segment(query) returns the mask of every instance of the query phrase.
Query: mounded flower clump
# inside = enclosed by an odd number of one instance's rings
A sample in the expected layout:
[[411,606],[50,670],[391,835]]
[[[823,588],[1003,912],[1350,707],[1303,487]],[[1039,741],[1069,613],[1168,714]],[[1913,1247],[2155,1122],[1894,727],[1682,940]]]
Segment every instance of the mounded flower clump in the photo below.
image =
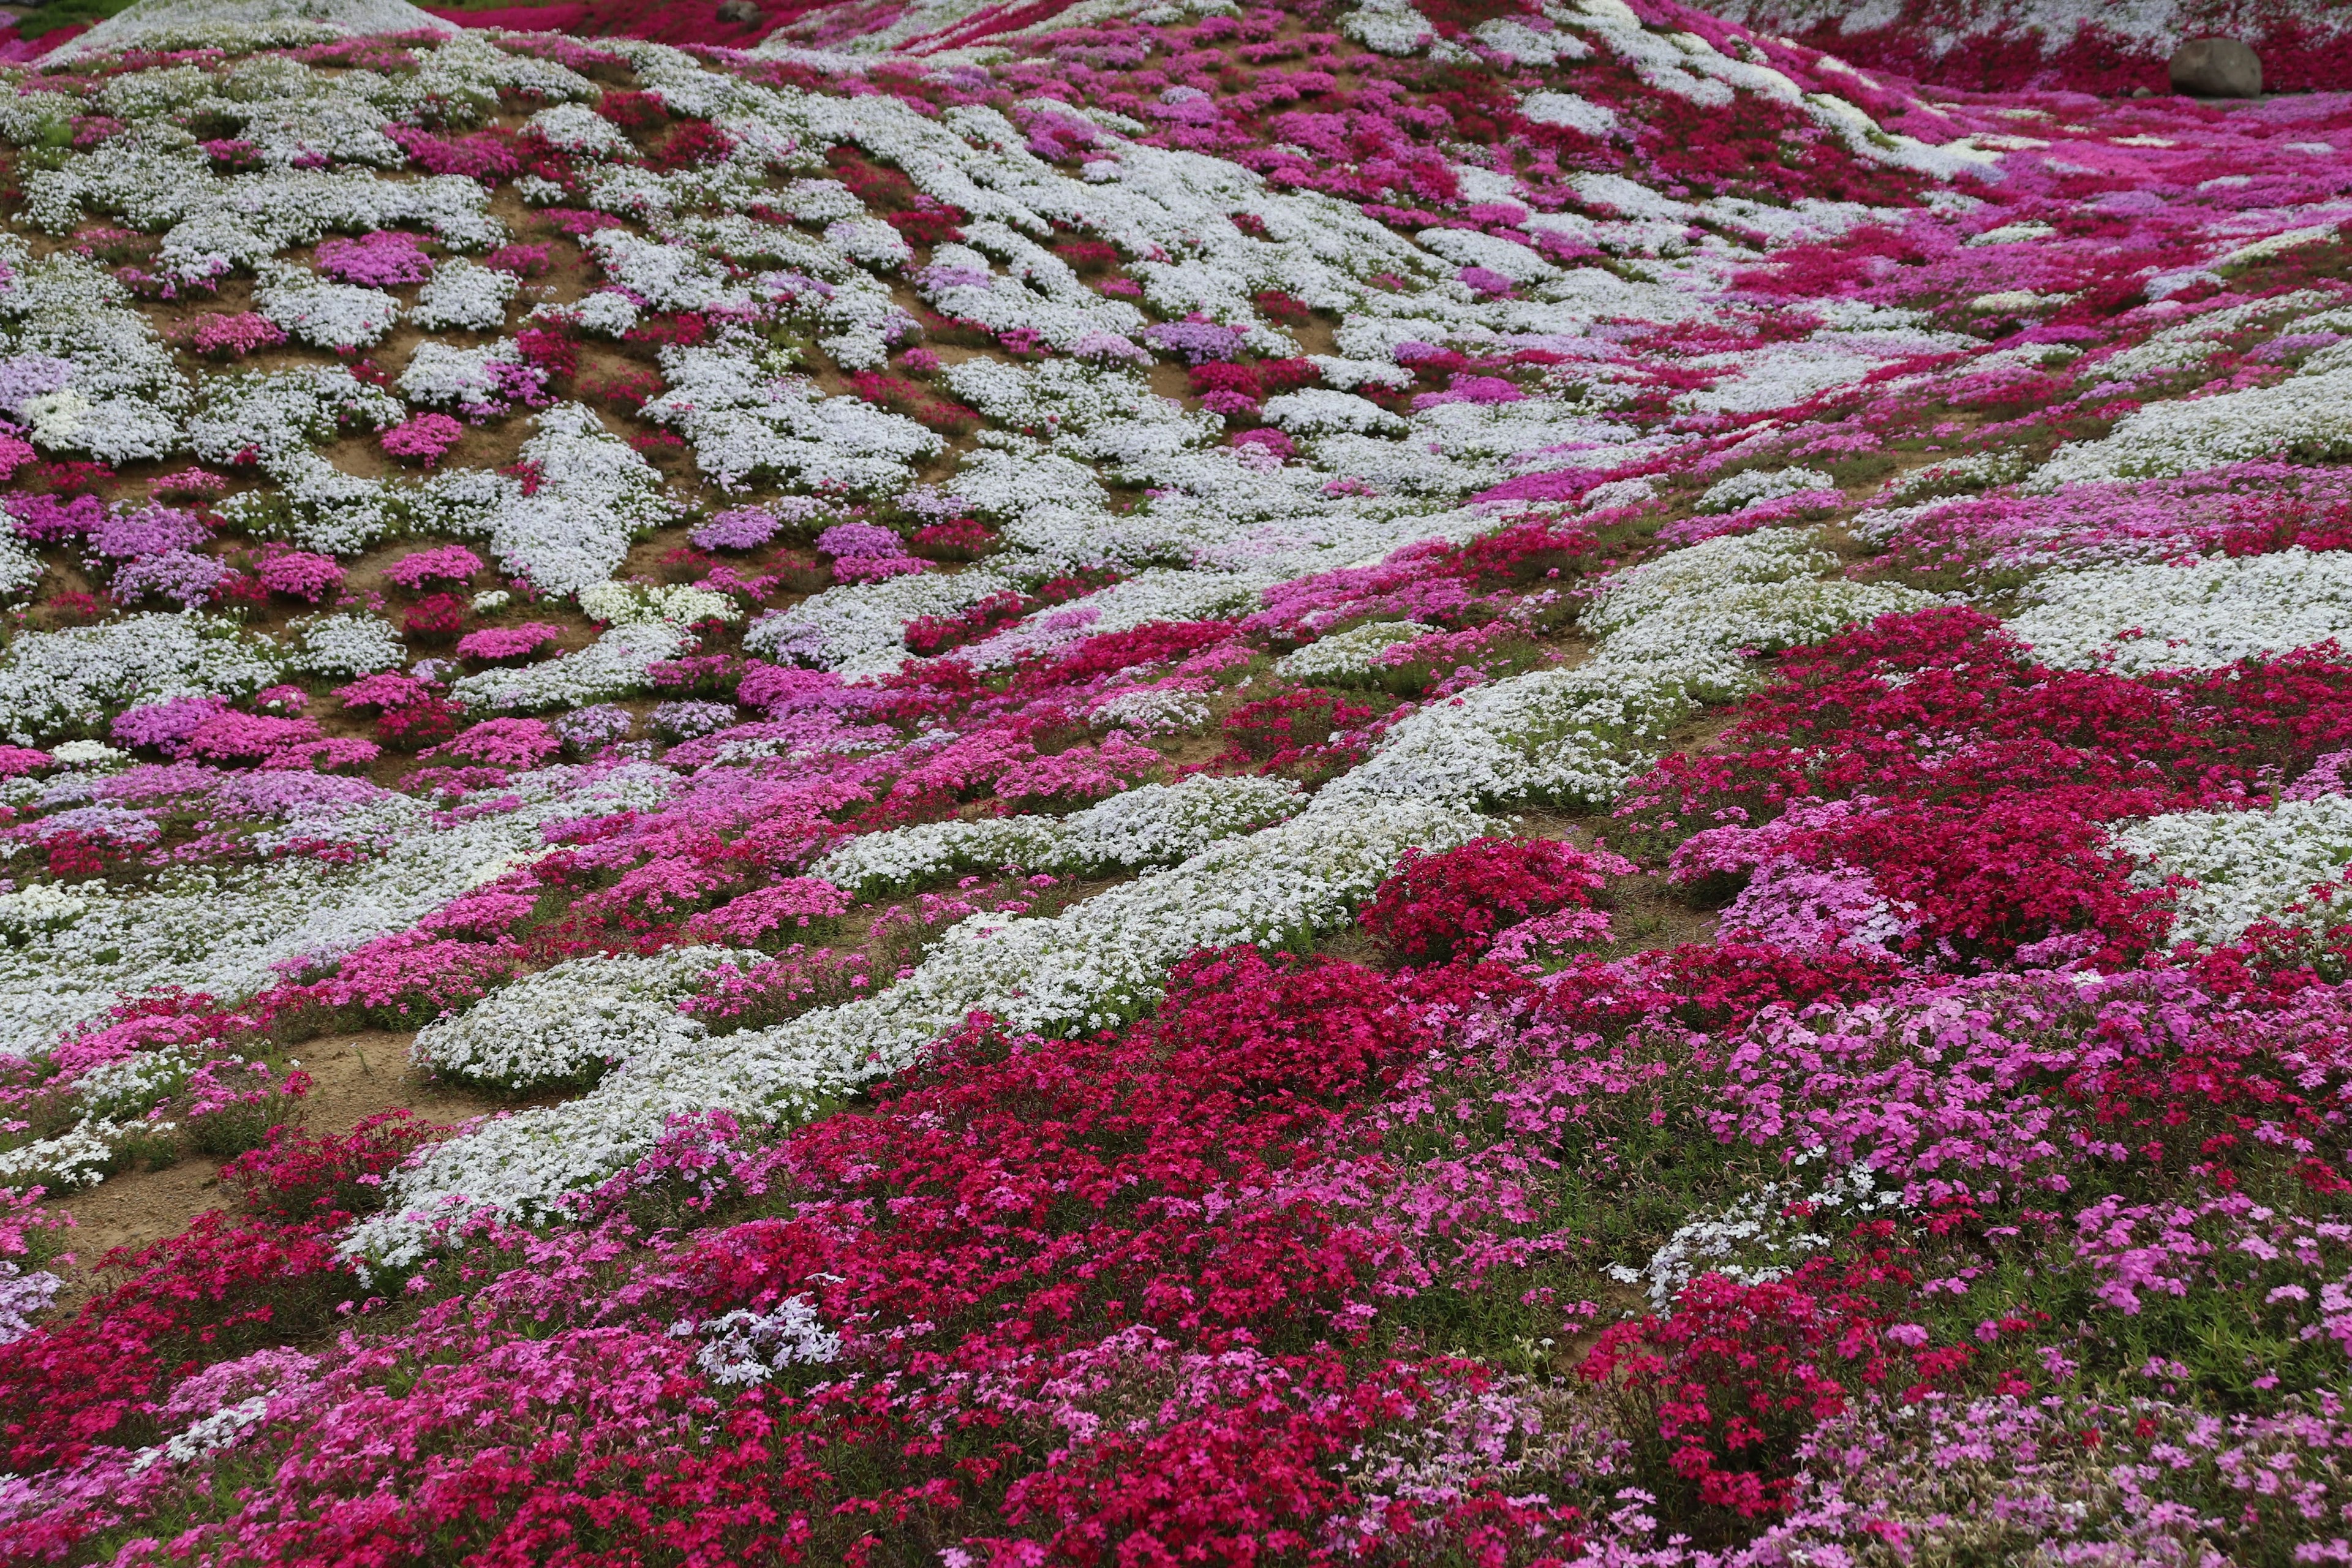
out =
[[[2321,94],[2246,105],[1925,89],[1669,3],[780,12],[730,47],[446,24],[404,7],[149,2],[12,71],[0,94],[0,1549],[12,1562],[1156,1563],[2331,1562],[2350,1552],[2352,657],[2352,101]],[[412,1076],[494,1108],[457,1128],[320,1094],[320,1041],[394,1030]],[[219,1163],[216,1207],[101,1268],[68,1215],[197,1159]]]

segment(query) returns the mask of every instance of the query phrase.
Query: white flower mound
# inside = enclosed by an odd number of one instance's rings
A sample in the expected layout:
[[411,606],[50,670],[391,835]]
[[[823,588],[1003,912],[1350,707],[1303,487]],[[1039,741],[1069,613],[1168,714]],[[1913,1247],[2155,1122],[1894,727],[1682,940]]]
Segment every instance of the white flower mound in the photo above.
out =
[[2305,460],[2332,460],[2352,455],[2352,366],[2322,368],[2316,356],[2305,373],[2275,385],[2252,388],[2188,401],[2154,403],[2129,413],[2105,439],[2063,445],[2027,482],[2029,489],[2047,493],[2067,484],[2126,479],[2168,477],[2259,458],[2282,449]]
[[1296,813],[1307,803],[1303,791],[1290,781],[1249,777],[1222,778],[1196,775],[1171,785],[1147,784],[1066,817],[1024,816],[970,822],[942,821],[864,835],[828,853],[812,872],[863,898],[966,872],[1015,867],[1024,870],[1084,874],[1174,864],[1222,839],[1265,826]]
[[1323,638],[1276,661],[1276,673],[1288,679],[1312,682],[1365,675],[1371,669],[1374,657],[1391,646],[1435,634],[1437,628],[1410,620],[1369,622]]
[[675,517],[677,508],[667,494],[660,474],[584,405],[562,403],[540,415],[538,433],[520,451],[523,462],[535,465],[541,479],[535,493],[525,496],[518,486],[491,516],[488,527],[490,546],[509,572],[526,578],[543,594],[573,595],[608,581],[622,563],[632,542]]
[[2008,625],[2046,664],[2073,668],[2108,668],[2127,675],[2170,668],[2216,668],[2247,658],[2284,653],[2336,638],[2352,642],[2352,555],[2292,549],[2267,555],[2210,558],[2187,565],[2126,565],[2045,574],[2027,590],[2037,602]]
[[1837,489],[1835,479],[1822,471],[1801,467],[1775,471],[1749,469],[1716,483],[1702,495],[1694,509],[1702,513],[1717,514],[1736,512],[1775,498],[1809,491]]
[[1529,94],[1521,103],[1521,113],[1533,122],[1564,126],[1596,139],[1608,137],[1619,130],[1618,117],[1612,110],[1568,91],[1544,90]]
[[1744,535],[1718,537],[1614,574],[1604,581],[1581,617],[1586,631],[1602,637],[1601,660],[1615,663],[1661,662],[1733,689],[1746,681],[1739,655],[1776,651],[1828,637],[1851,624],[1940,603],[1937,596],[1908,588],[1819,578],[1838,564],[1834,554],[1819,547],[1815,530],[1769,529]]
[[0,731],[16,743],[32,745],[44,737],[94,730],[123,709],[185,697],[245,697],[277,678],[281,662],[270,646],[247,639],[234,622],[200,612],[141,614],[91,626],[19,635],[0,658]]
[[656,620],[627,622],[611,628],[587,647],[534,666],[516,669],[492,668],[461,678],[451,686],[451,700],[468,710],[529,712],[573,708],[635,695],[648,688],[652,665],[679,657],[694,645],[694,638],[678,627]]
[[1109,890],[1051,920],[975,917],[955,927],[908,978],[875,998],[812,1012],[771,1029],[645,1046],[580,1100],[496,1119],[429,1150],[394,1178],[394,1207],[346,1234],[345,1251],[396,1266],[420,1258],[430,1243],[432,1216],[488,1207],[514,1215],[547,1215],[571,1192],[600,1181],[647,1152],[672,1114],[722,1107],[754,1120],[804,1119],[854,1087],[902,1068],[928,1043],[959,1027],[973,1011],[989,1011],[1014,1029],[1057,1036],[1111,1026],[1139,1016],[1158,1001],[1168,968],[1193,950],[1239,944],[1286,946],[1334,928],[1383,879],[1406,847],[1448,848],[1474,838],[1490,824],[1467,811],[1414,801],[1352,801],[1328,810],[1318,805],[1281,825],[1213,846],[1173,869]]
[[514,1090],[573,1081],[646,1048],[682,1047],[704,1035],[702,1025],[677,1013],[677,1006],[709,972],[730,958],[755,963],[762,955],[714,947],[689,947],[649,956],[594,954],[574,959],[506,985],[462,1014],[430,1024],[419,1032],[411,1048],[412,1062],[463,1080]]
[[2330,795],[2315,799],[2283,801],[2269,810],[2178,813],[2149,818],[2116,829],[2110,841],[2143,865],[2133,880],[2152,888],[2177,875],[2194,881],[2177,895],[2175,935],[2202,943],[2220,944],[2234,941],[2257,921],[2280,918],[2288,906],[2305,900],[2315,886],[2338,883],[2352,855],[2352,796]]
[[0,1049],[23,1056],[47,1049],[62,1029],[101,1016],[118,998],[177,985],[237,1000],[279,980],[278,963],[338,957],[379,936],[406,929],[451,899],[546,852],[540,828],[547,822],[648,807],[667,797],[676,777],[649,763],[600,774],[563,767],[516,777],[509,791],[521,802],[515,810],[453,822],[439,819],[430,802],[386,793],[354,805],[328,808],[297,819],[275,840],[331,839],[365,847],[357,864],[338,867],[302,855],[223,871],[190,870],[171,874],[150,891],[117,895],[89,885],[70,894],[79,907],[20,911],[22,946],[0,946]]
[[452,25],[401,0],[142,0],[43,57],[50,64],[140,47],[157,47],[214,36],[301,38],[368,36],[422,30],[445,34],[455,31]]

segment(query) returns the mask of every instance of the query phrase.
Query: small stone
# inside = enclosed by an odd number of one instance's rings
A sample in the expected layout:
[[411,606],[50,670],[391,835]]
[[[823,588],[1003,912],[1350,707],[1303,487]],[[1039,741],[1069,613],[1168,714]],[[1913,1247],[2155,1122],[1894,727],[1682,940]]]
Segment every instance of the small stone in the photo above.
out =
[[758,23],[764,15],[754,0],[722,0],[716,14],[720,21],[745,24]]
[[2260,58],[2245,43],[2231,38],[2204,38],[2186,41],[2173,55],[2169,63],[2170,82],[2177,92],[2200,97],[2227,98],[2256,98],[2262,94],[2263,78]]
[[2140,86],[2133,89],[2129,96],[2135,99],[2144,99],[2155,96],[2154,90],[2145,86]]

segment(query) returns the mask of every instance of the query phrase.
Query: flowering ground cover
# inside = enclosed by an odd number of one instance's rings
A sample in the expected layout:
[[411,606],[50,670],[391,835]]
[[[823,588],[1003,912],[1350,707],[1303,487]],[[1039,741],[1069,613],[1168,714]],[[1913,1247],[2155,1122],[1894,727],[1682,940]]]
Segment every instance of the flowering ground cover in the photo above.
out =
[[[2092,50],[1958,83],[1928,18],[1905,18],[1874,70],[1677,4],[775,5],[752,21],[613,2],[426,14],[391,0],[146,0],[7,67],[0,186],[0,1555],[12,1562],[697,1564],[2347,1563],[2352,1552],[2352,98],[2318,92],[2224,106],[2118,94]],[[82,1216],[148,1213],[110,1253]]]

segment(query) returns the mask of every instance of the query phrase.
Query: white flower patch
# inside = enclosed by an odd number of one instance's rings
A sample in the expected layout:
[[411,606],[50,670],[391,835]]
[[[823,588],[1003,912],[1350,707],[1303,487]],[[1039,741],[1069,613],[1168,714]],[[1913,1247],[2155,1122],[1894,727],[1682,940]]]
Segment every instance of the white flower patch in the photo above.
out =
[[914,250],[896,228],[880,220],[861,216],[833,222],[825,230],[825,241],[854,260],[887,268],[899,268],[913,259]]
[[390,331],[401,312],[400,301],[387,291],[331,282],[306,269],[268,261],[260,268],[254,293],[257,308],[295,340],[331,351],[375,346]]
[[1235,573],[1190,572],[1156,568],[1033,616],[960,650],[959,657],[978,669],[999,668],[1087,637],[1157,623],[1211,619],[1241,613],[1255,604],[1262,590],[1275,581],[1269,575]]
[[79,58],[140,47],[152,48],[184,47],[198,44],[235,49],[319,42],[333,37],[416,31],[447,33],[451,25],[400,0],[311,0],[296,15],[271,0],[144,0],[134,11],[110,17],[57,51],[59,59]]
[[971,871],[985,872],[1005,868],[1081,875],[1174,864],[1223,839],[1263,827],[1295,814],[1307,804],[1303,790],[1287,780],[1192,776],[1173,785],[1144,784],[1066,817],[1034,816],[924,824],[859,836],[824,857],[812,872],[862,898]]
[[[1098,294],[1080,281],[1067,263],[1006,224],[982,220],[965,226],[970,244],[943,244],[934,248],[932,262],[916,279],[928,302],[945,314],[975,321],[997,333],[1027,329],[1055,348],[1068,352],[1092,332],[1128,338],[1143,331],[1149,319],[1132,304]],[[991,253],[1008,263],[1004,275],[993,272]]]
[[431,331],[450,328],[496,331],[505,324],[508,306],[520,289],[520,280],[514,276],[459,258],[442,263],[423,287],[410,318],[415,325]]
[[530,712],[572,708],[636,694],[649,689],[651,665],[679,657],[693,647],[694,639],[683,630],[660,620],[642,620],[612,626],[587,647],[540,664],[514,669],[492,668],[461,678],[451,686],[450,699],[467,710]]
[[1711,485],[1694,506],[1701,513],[1716,514],[1735,512],[1767,500],[1811,490],[1837,489],[1835,479],[1824,472],[1801,467],[1774,471],[1749,469]]
[[45,567],[37,553],[12,534],[0,534],[0,596],[15,595],[31,588],[40,578]]
[[940,437],[915,422],[854,397],[827,397],[806,377],[770,373],[747,354],[719,347],[665,350],[662,360],[668,390],[645,405],[644,418],[677,428],[694,446],[698,468],[724,488],[738,489],[756,476],[810,489],[837,488],[867,493],[898,489],[913,479],[912,464],[936,455],[945,445]]
[[1014,1029],[1062,1036],[1118,1025],[1157,1004],[1169,966],[1190,952],[1245,942],[1265,946],[1301,943],[1337,926],[1385,878],[1405,848],[1444,849],[1470,840],[1491,825],[1476,815],[1416,802],[1358,801],[1329,810],[1318,804],[1284,824],[1214,845],[1177,868],[1107,891],[1051,920],[977,916],[954,927],[908,978],[871,999],[814,1011],[773,1028],[698,1039],[678,1048],[640,1050],[579,1100],[491,1120],[425,1151],[394,1177],[388,1211],[353,1226],[341,1245],[351,1257],[397,1267],[424,1258],[435,1216],[485,1208],[518,1216],[553,1214],[567,1193],[599,1182],[649,1152],[673,1114],[721,1107],[760,1121],[804,1119],[849,1089],[901,1067],[977,1009],[992,1012]]
[[1213,715],[1209,704],[1195,692],[1170,687],[1147,687],[1116,694],[1088,710],[1088,721],[1102,728],[1124,728],[1145,735],[1186,733],[1201,730]]
[[29,425],[36,444],[55,451],[80,451],[111,464],[163,458],[180,444],[179,416],[189,406],[190,388],[146,318],[132,304],[121,281],[79,256],[59,250],[35,261],[21,238],[0,234],[0,268],[10,273],[14,287],[0,288],[0,353],[50,355],[59,362],[65,377],[47,406],[13,411]]
[[[2289,906],[2303,902],[2323,885],[2341,886],[2345,867],[2352,861],[2352,796],[2330,795],[2315,799],[2281,801],[2272,808],[2161,815],[2116,827],[2110,833],[2112,846],[2141,863],[2133,879],[2139,886],[2156,887],[2175,877],[2188,878],[2191,884],[2176,892],[2174,937],[2216,945],[2233,942],[2259,921],[2283,919]],[[2297,923],[2316,927],[2329,911],[2325,900]]]
[[1558,276],[1560,270],[1532,248],[1515,241],[1475,230],[1430,227],[1423,230],[1415,237],[1423,247],[1460,266],[1483,268],[1520,284],[1538,282]]
[[905,660],[904,627],[919,616],[954,616],[995,593],[1014,588],[1013,581],[983,568],[954,574],[919,574],[828,589],[789,609],[772,613],[754,622],[745,634],[746,650],[761,657],[803,662],[852,676],[889,672]]
[[397,629],[381,617],[364,614],[333,613],[299,618],[291,625],[299,647],[288,659],[289,668],[310,674],[347,679],[403,667],[408,655]]
[[95,626],[19,634],[0,657],[0,731],[18,744],[31,745],[44,736],[93,731],[125,709],[184,697],[247,696],[277,678],[283,665],[271,646],[247,638],[234,622],[192,610],[179,614],[146,613]]
[[1714,693],[1711,685],[1669,664],[1612,663],[1572,669],[1545,669],[1486,683],[1414,711],[1391,728],[1364,763],[1326,787],[1318,800],[1367,803],[1385,799],[1415,799],[1464,807],[1527,803],[1599,805],[1614,799],[1625,782],[1654,761],[1665,730]]
[[1433,27],[1409,0],[1368,0],[1358,9],[1340,16],[1338,26],[1343,35],[1379,53],[1393,56],[1409,56],[1438,40]]
[[527,496],[513,484],[484,525],[491,548],[509,573],[526,578],[541,593],[569,595],[607,581],[623,563],[632,542],[675,518],[677,507],[667,498],[660,474],[625,441],[607,431],[594,412],[579,404],[561,404],[539,415],[537,434],[520,448],[521,461],[534,465],[541,479],[535,492]]
[[1594,139],[1606,139],[1620,131],[1619,118],[1612,110],[1565,90],[1542,90],[1528,94],[1521,100],[1520,113],[1535,123],[1565,126]]
[[2073,668],[2107,668],[2132,674],[2168,668],[2214,668],[2244,658],[2287,652],[2335,638],[2352,640],[2352,558],[2335,552],[2314,553],[2296,547],[2263,556],[2210,558],[2184,565],[2137,564],[2046,573],[2025,590],[2032,604],[2008,626],[2044,663]]
[[697,311],[719,308],[747,309],[753,301],[746,291],[729,285],[724,269],[690,247],[652,240],[621,228],[602,228],[581,242],[615,285],[635,294],[659,310]]
[[765,1315],[740,1308],[698,1324],[689,1319],[672,1325],[671,1333],[677,1337],[704,1336],[707,1342],[697,1353],[694,1363],[718,1384],[732,1387],[748,1387],[793,1364],[824,1364],[838,1359],[842,1349],[841,1336],[824,1327],[813,1301],[805,1294],[787,1297]]
[[621,157],[635,151],[626,135],[614,122],[581,103],[560,103],[535,112],[526,123],[525,132],[534,132],[557,150],[594,157]]
[[199,458],[215,464],[232,464],[249,449],[267,466],[309,451],[313,445],[333,440],[346,425],[375,430],[399,422],[406,414],[398,398],[360,381],[342,366],[304,366],[289,370],[213,376],[205,383],[203,408],[189,424],[189,442]]
[[1289,433],[1310,437],[1337,433],[1400,435],[1405,430],[1407,422],[1365,398],[1350,394],[1317,387],[1267,398],[1261,411],[1267,421]]
[[650,807],[666,798],[675,781],[666,770],[642,763],[602,773],[565,767],[517,775],[497,795],[513,802],[456,820],[437,815],[429,802],[388,793],[301,820],[300,837],[339,838],[368,851],[348,866],[299,855],[225,871],[194,868],[175,872],[150,889],[120,892],[77,889],[88,904],[69,923],[0,951],[0,1048],[21,1055],[47,1050],[59,1031],[103,1016],[119,996],[177,986],[235,1001],[281,980],[279,965],[331,961],[381,935],[407,929],[451,899],[546,852],[541,828],[548,822]]
[[2066,484],[2120,479],[2168,477],[2284,451],[2309,461],[2324,461],[2352,456],[2352,368],[2321,369],[2307,366],[2304,373],[2274,385],[2252,387],[2196,399],[2150,404],[2126,415],[2105,438],[2065,444],[2025,482],[2031,490],[2049,493]]
[[[1891,481],[1880,500],[1897,505],[1936,497],[1973,493],[2023,479],[2029,465],[2022,453],[1993,452],[1954,458],[1931,464]],[[1885,517],[1885,513],[1866,511],[1857,516],[1850,527],[1856,536],[1873,542],[1883,542],[1894,537],[1895,527],[1874,521]]]
[[[1681,1225],[1639,1272],[1620,1266],[1611,1271],[1622,1282],[1645,1284],[1654,1310],[1666,1311],[1684,1287],[1698,1275],[1714,1272],[1745,1286],[1771,1282],[1833,1246],[1836,1240],[1873,1215],[1909,1207],[1902,1187],[1881,1187],[1869,1166],[1859,1164],[1831,1175],[1811,1192],[1798,1181],[1767,1183],[1736,1198],[1718,1214]],[[1791,1161],[1797,1166],[1826,1158],[1826,1151],[1814,1149]]]
[[511,339],[471,348],[428,340],[418,344],[395,384],[401,395],[414,405],[460,411],[469,415],[486,415],[505,406],[502,388],[491,367],[521,363],[521,353]]
[[24,938],[68,926],[92,905],[93,899],[76,893],[58,884],[39,883],[0,895],[0,936]]
[[583,613],[593,620],[613,625],[638,622],[656,622],[682,627],[709,618],[730,623],[740,619],[743,613],[733,598],[693,585],[607,583],[583,591],[578,597]]
[[711,969],[730,958],[755,963],[760,956],[716,947],[688,947],[649,956],[590,954],[505,984],[461,1014],[428,1024],[418,1032],[410,1052],[411,1061],[438,1074],[511,1090],[581,1079],[646,1047],[683,1047],[704,1035],[703,1026],[676,1011]]
[[540,305],[530,313],[531,319],[557,319],[568,321],[584,333],[619,340],[638,324],[642,314],[636,302],[623,292],[609,289],[593,292],[569,305]]
[[1371,671],[1373,657],[1391,646],[1434,634],[1437,628],[1412,621],[1373,621],[1328,636],[1276,661],[1275,672],[1288,679],[1308,682],[1362,676]]
[[1780,650],[1833,635],[1846,626],[1886,614],[1923,608],[1941,602],[1936,595],[1890,584],[1819,579],[1837,563],[1811,530],[1765,529],[1748,534],[1715,538],[1604,578],[1580,617],[1586,631],[1603,639],[1600,658],[1612,663],[1659,662],[1727,694],[1746,682],[1739,655]]
[[0,1152],[0,1187],[20,1190],[36,1185],[58,1191],[99,1184],[119,1162],[114,1144],[125,1130],[112,1123],[85,1120],[65,1132]]

